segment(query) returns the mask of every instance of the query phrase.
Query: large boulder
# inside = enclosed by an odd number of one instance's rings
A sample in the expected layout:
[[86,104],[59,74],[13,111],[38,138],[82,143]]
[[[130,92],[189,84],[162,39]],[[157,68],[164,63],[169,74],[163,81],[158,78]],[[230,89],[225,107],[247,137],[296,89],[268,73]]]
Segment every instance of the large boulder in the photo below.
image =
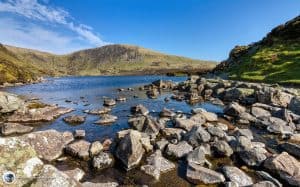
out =
[[272,172],[280,176],[281,179],[285,180],[288,184],[296,186],[300,186],[300,172],[299,170],[300,166],[300,162],[286,152],[281,153],[281,154],[273,156],[269,158],[265,161],[264,166],[266,168]]
[[0,92],[0,113],[8,113],[13,112],[19,109],[24,105],[24,101],[17,96],[17,95],[5,92]]
[[186,175],[187,180],[194,184],[216,184],[224,182],[225,180],[224,176],[222,174],[215,171],[201,166],[194,163],[188,163],[188,165]]
[[[43,167],[43,163],[38,157],[34,149],[27,143],[23,141],[18,138],[0,138],[0,176],[2,177],[6,171],[10,171],[14,173],[17,177],[13,185],[18,186],[23,186],[29,183],[35,179],[41,171]],[[7,184],[1,178],[0,182],[0,186],[6,186]]]
[[127,170],[129,170],[131,169],[140,163],[141,160],[145,151],[141,142],[140,141],[142,137],[141,133],[137,131],[133,130],[130,130],[120,141],[118,144],[115,152],[115,156],[119,159],[121,160]]
[[76,180],[70,177],[66,174],[61,171],[60,171],[53,166],[51,165],[45,165],[42,170],[40,174],[36,179],[31,185],[31,187],[55,187],[59,186],[70,187],[75,187],[80,185]]
[[295,96],[295,98],[294,96],[289,104],[288,108],[295,113],[299,115],[300,115],[300,96]]
[[4,123],[1,128],[1,134],[5,136],[6,136],[14,134],[22,134],[31,132],[34,128],[29,126],[27,126],[17,123]]
[[76,141],[66,146],[65,151],[70,155],[74,157],[77,157],[84,160],[88,160],[89,158],[89,150],[91,143],[84,140],[78,140],[80,141]]
[[248,176],[248,175],[238,168],[233,166],[224,166],[223,168],[222,166],[222,171],[225,176],[229,181],[235,182],[239,185],[237,186],[249,186],[253,184],[252,178]]
[[44,131],[39,131],[24,135],[21,137],[24,141],[29,143],[35,150],[37,153],[38,157],[44,160],[48,161],[52,161],[58,158],[63,154],[63,150],[67,144],[74,140],[74,138],[71,132],[66,132],[62,133],[55,130],[48,130]]

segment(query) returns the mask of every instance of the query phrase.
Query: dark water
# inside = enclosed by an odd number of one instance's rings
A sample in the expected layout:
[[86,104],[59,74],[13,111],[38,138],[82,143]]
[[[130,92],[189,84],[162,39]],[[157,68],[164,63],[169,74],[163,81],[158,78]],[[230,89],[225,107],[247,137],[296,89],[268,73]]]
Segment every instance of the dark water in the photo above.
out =
[[[70,125],[61,120],[70,113],[62,116],[53,122],[45,124],[36,127],[36,130],[55,129],[59,131],[73,131],[76,129],[84,129],[86,132],[86,139],[90,141],[98,140],[102,140],[105,138],[114,136],[117,131],[128,128],[127,120],[130,113],[130,107],[138,104],[142,104],[148,108],[154,116],[165,107],[177,111],[179,110],[187,113],[190,112],[191,108],[202,107],[209,111],[219,113],[223,110],[220,107],[209,103],[200,103],[192,106],[183,102],[171,101],[167,103],[163,101],[165,97],[171,96],[172,93],[162,93],[158,99],[148,99],[144,91],[139,91],[138,87],[152,82],[159,79],[170,80],[177,82],[186,80],[186,77],[149,76],[98,76],[96,77],[74,77],[50,78],[46,81],[42,83],[15,87],[4,89],[7,91],[25,96],[29,98],[35,97],[46,103],[62,106],[75,109],[76,110],[70,114],[78,114],[87,116],[85,123],[76,126]],[[118,102],[117,105],[112,108],[111,114],[118,116],[118,121],[110,126],[104,126],[95,124],[93,123],[99,119],[99,116],[83,114],[83,110],[90,109],[96,109],[102,107],[103,101],[103,97],[107,97],[116,98],[118,95],[127,97],[127,102]],[[118,92],[117,88],[130,88],[129,87],[136,89],[133,91]],[[64,102],[67,100],[73,101],[70,103]],[[134,94],[138,96],[138,98],[133,98]],[[91,105],[84,106],[89,103]]]

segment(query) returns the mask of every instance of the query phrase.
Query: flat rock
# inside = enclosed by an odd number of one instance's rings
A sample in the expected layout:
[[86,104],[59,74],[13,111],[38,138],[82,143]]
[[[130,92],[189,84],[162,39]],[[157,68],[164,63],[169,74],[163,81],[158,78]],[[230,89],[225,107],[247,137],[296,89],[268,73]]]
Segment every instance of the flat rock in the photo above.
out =
[[275,155],[267,159],[264,164],[264,167],[276,174],[280,176],[280,178],[284,180],[291,185],[298,186],[300,186],[300,174],[299,170],[300,166],[300,162],[297,160],[292,156],[285,152],[282,153],[278,155]]
[[79,124],[84,123],[86,117],[85,116],[77,115],[70,115],[72,116],[68,116],[62,119],[67,123],[72,124]]
[[192,163],[188,163],[187,171],[186,176],[187,180],[194,184],[216,184],[224,182],[225,180],[224,176],[222,174],[210,169],[208,169],[199,165]]
[[267,117],[271,117],[271,113],[268,111],[264,109],[257,107],[252,107],[251,109],[251,113],[254,117],[259,118]]
[[101,116],[101,119],[93,123],[98,124],[104,125],[111,124],[117,121],[118,117],[113,115],[107,114],[105,114]]
[[207,122],[211,122],[218,121],[218,117],[215,113],[209,112],[202,108],[197,108],[199,109],[193,109],[193,111],[194,113],[202,115],[206,120]]
[[66,152],[67,153],[72,156],[75,157],[85,160],[88,160],[89,158],[89,150],[91,143],[84,140],[78,140],[66,146],[65,150]]
[[187,154],[193,150],[193,147],[189,145],[186,141],[182,141],[177,144],[168,144],[167,148],[166,149],[165,153],[169,156],[176,159],[179,159],[186,156]]
[[106,114],[110,112],[111,112],[111,108],[107,107],[104,107],[99,109],[85,110],[84,112],[89,114],[96,115]]
[[248,186],[253,184],[251,177],[250,177],[244,172],[238,168],[237,167],[229,166],[224,166],[223,168],[222,166],[222,171],[225,176],[229,181],[235,182],[239,185],[237,186]]
[[166,128],[162,130],[163,137],[164,135],[167,139],[171,139],[175,138],[176,139],[181,140],[182,136],[187,132],[185,130],[177,128]]
[[198,124],[200,124],[191,119],[177,118],[175,120],[175,127],[184,129],[185,130],[189,131],[195,126]]
[[17,123],[4,123],[1,128],[1,134],[5,136],[16,134],[23,134],[31,132],[34,128],[29,126],[27,126]]

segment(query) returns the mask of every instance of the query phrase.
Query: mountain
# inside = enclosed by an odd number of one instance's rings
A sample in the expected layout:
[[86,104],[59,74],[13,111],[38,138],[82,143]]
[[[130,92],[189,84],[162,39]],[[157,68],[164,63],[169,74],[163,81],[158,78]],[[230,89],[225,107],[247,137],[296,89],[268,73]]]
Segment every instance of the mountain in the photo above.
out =
[[279,83],[300,84],[300,16],[295,18],[282,25],[277,26],[260,41],[246,46],[236,46],[230,53],[228,59],[218,64],[214,70],[215,73],[226,75],[230,78],[252,81],[260,81],[272,83]]
[[[5,46],[2,45],[3,54],[10,54],[14,59],[10,62],[17,67],[10,70],[20,71],[20,76],[22,72],[19,67],[20,65],[26,73],[32,75],[31,77],[43,75],[57,76],[76,75],[118,75],[141,74],[155,74],[178,73],[201,72],[209,71],[215,67],[216,63],[211,61],[206,61],[191,59],[179,56],[169,55],[136,46],[124,45],[109,45],[97,48],[83,50],[64,55],[58,55],[34,50],[5,45]],[[27,79],[20,79],[17,75],[13,79],[3,78],[4,81],[13,82],[18,80],[23,81]],[[0,65],[5,64],[9,55],[3,55],[3,58],[1,58]]]

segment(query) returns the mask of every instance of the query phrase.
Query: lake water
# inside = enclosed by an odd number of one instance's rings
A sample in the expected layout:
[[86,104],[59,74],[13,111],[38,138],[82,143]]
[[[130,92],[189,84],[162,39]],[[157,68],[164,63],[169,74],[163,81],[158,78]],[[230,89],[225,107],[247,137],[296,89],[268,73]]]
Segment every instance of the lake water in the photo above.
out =
[[[76,129],[84,129],[86,132],[86,139],[89,141],[102,140],[109,137],[113,137],[115,133],[123,129],[129,128],[127,121],[130,114],[130,108],[138,104],[142,104],[148,108],[151,112],[151,115],[155,116],[165,107],[169,109],[179,110],[188,113],[195,107],[202,107],[209,111],[219,113],[223,111],[221,107],[208,103],[200,103],[192,106],[184,102],[173,101],[167,102],[163,101],[165,97],[170,97],[172,93],[162,93],[158,99],[148,99],[144,91],[139,91],[138,87],[152,82],[159,79],[166,80],[171,80],[175,82],[185,81],[187,77],[150,76],[99,76],[93,77],[87,76],[85,77],[73,77],[51,78],[44,82],[36,84],[7,88],[5,89],[6,91],[22,95],[31,98],[38,98],[43,102],[75,109],[74,112],[62,116],[53,122],[47,123],[36,127],[36,130],[55,129],[59,131],[73,131]],[[118,102],[117,105],[112,108],[111,114],[118,116],[117,122],[108,126],[104,126],[93,123],[99,119],[99,116],[83,114],[83,111],[89,109],[96,109],[102,107],[104,97],[117,98],[119,95],[127,98],[127,102]],[[86,121],[82,124],[76,126],[65,123],[62,119],[71,114],[87,115]],[[134,88],[134,91],[130,91],[118,92],[117,88],[130,88]],[[70,103],[65,101],[67,100],[73,101]],[[135,94],[139,98],[134,98]]]

